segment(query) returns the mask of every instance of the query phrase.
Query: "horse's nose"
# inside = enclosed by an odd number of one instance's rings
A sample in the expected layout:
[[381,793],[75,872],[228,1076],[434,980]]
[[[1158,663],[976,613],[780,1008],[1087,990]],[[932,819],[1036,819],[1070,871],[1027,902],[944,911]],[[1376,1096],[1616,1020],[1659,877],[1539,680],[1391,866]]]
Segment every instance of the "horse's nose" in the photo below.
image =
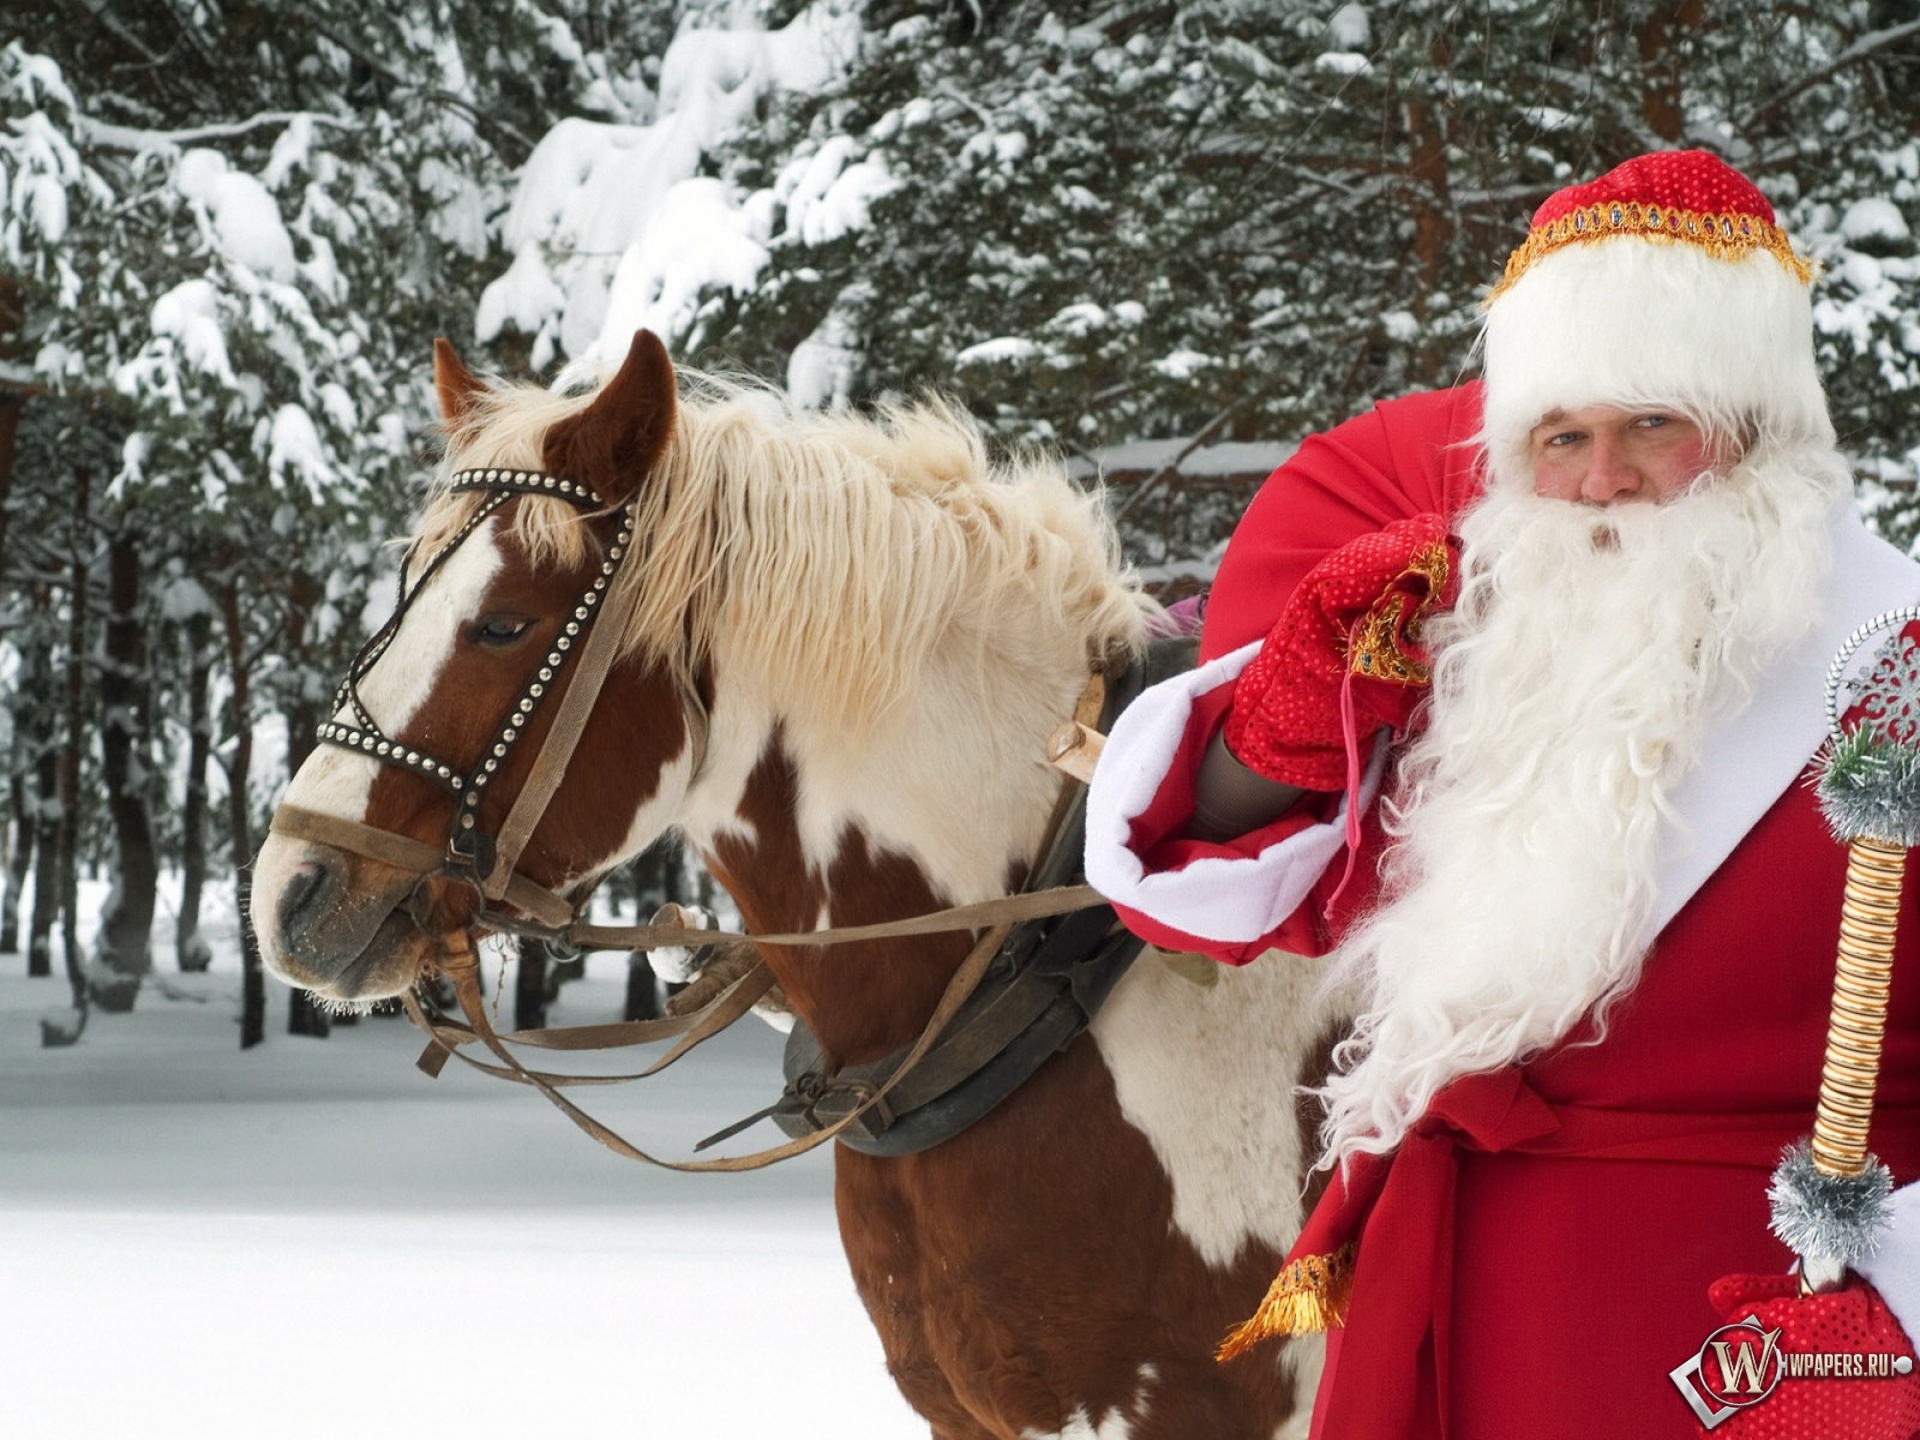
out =
[[282,887],[276,912],[282,937],[296,941],[309,930],[343,892],[346,880],[344,858],[326,851],[311,851],[295,865]]

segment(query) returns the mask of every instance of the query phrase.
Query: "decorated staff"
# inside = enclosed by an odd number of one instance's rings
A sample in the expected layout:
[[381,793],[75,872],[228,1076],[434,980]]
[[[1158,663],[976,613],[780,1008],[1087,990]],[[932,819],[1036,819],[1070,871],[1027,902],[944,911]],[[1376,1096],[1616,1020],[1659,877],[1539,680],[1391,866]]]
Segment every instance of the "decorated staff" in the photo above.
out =
[[[1848,856],[1831,1016],[1813,1133],[1786,1151],[1769,1187],[1774,1234],[1799,1256],[1798,1276],[1728,1276],[1713,1287],[1712,1300],[1733,1327],[1747,1325],[1752,1333],[1709,1347],[1675,1374],[1706,1431],[1721,1437],[1852,1437],[1856,1440],[1905,1440],[1920,1429],[1920,1376],[1915,1376],[1912,1346],[1874,1288],[1847,1273],[1874,1253],[1892,1220],[1893,1176],[1868,1149],[1908,854],[1920,841],[1920,646],[1904,627],[1920,618],[1919,606],[1886,613],[1853,631],[1829,668],[1825,693],[1832,740],[1824,753],[1817,791],[1822,811]],[[1871,637],[1891,630],[1873,664],[1851,692],[1852,706],[1841,712],[1842,679],[1854,657]],[[1821,1357],[1840,1378],[1821,1377],[1820,1384],[1779,1386],[1801,1357]],[[1692,1373],[1711,1363],[1719,1370],[1700,1385]],[[1739,1375],[1741,1350],[1754,1356]]]

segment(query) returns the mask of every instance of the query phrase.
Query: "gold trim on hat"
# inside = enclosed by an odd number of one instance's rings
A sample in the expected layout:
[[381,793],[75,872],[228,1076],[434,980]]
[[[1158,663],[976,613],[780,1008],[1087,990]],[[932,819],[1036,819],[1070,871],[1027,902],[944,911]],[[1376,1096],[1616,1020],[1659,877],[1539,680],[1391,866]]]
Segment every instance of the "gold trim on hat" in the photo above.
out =
[[1810,284],[1814,271],[1812,264],[1795,253],[1783,229],[1749,214],[1698,212],[1677,207],[1633,201],[1603,201],[1575,209],[1531,231],[1526,240],[1509,256],[1503,277],[1482,303],[1490,304],[1512,286],[1533,263],[1562,247],[1627,236],[1651,240],[1692,244],[1721,259],[1737,259],[1760,249],[1772,254],[1801,284]]

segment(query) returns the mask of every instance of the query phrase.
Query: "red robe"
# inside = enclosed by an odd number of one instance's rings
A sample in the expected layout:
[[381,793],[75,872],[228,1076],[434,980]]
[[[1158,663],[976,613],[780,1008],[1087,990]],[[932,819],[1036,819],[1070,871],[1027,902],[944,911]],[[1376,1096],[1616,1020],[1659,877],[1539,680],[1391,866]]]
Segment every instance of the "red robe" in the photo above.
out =
[[[1690,1437],[1696,1422],[1669,1377],[1720,1323],[1706,1288],[1728,1272],[1781,1272],[1791,1257],[1768,1232],[1767,1178],[1782,1146],[1810,1129],[1825,1038],[1846,857],[1804,784],[1778,789],[1755,797],[1742,837],[1660,932],[1636,990],[1614,1007],[1604,1039],[1581,1028],[1532,1064],[1456,1083],[1375,1176],[1365,1206],[1335,1187],[1308,1227],[1358,1241],[1354,1292],[1345,1330],[1332,1332],[1315,1433],[1332,1440]],[[1454,516],[1479,490],[1472,438],[1478,423],[1478,388],[1393,401],[1306,444],[1263,488],[1235,533],[1209,604],[1201,674],[1157,740],[1133,741],[1118,727],[1101,771],[1122,799],[1096,797],[1089,818],[1089,875],[1149,939],[1243,963],[1271,946],[1318,955],[1367,901],[1380,837],[1371,825],[1354,882],[1330,905],[1342,864],[1315,871],[1301,901],[1283,915],[1219,914],[1241,874],[1269,886],[1292,848],[1325,865],[1311,833],[1333,830],[1328,810],[1289,818],[1222,847],[1176,838],[1191,810],[1193,769],[1230,696],[1234,657],[1261,639],[1307,569],[1350,538],[1426,510]],[[1910,922],[1901,933],[1873,1147],[1902,1183],[1920,1176],[1920,936]],[[1876,557],[1895,591],[1905,582],[1896,556]]]

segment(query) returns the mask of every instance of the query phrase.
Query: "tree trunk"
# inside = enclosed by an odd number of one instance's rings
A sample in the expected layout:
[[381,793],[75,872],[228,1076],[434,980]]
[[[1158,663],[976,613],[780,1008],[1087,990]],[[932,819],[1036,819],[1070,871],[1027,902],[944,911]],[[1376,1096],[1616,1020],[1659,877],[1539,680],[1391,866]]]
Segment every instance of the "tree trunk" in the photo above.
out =
[[[307,629],[313,607],[324,594],[323,588],[309,576],[295,573],[290,588],[290,604],[283,649],[296,672],[296,684],[283,708],[287,734],[287,774],[295,775],[315,748],[314,733],[319,720],[312,701],[307,698],[298,680],[307,667]],[[308,990],[295,986],[289,998],[288,1033],[326,1039],[330,1032],[330,1017]]]
[[249,890],[252,851],[248,791],[253,740],[249,704],[249,670],[236,580],[230,580],[221,593],[232,690],[232,716],[235,738],[234,754],[227,767],[229,830],[240,934],[243,986],[240,1046],[245,1050],[265,1041],[265,991],[263,967],[250,915]]
[[[0,571],[4,568],[20,411],[27,392],[25,387],[0,380]],[[22,359],[20,338],[25,318],[17,282],[11,276],[0,276],[0,362],[18,364]]]
[[9,841],[7,845],[4,881],[4,898],[0,898],[0,953],[17,953],[19,949],[19,904],[32,863],[36,830],[34,813],[24,775],[16,774],[9,779]]
[[207,804],[206,772],[213,740],[208,688],[212,660],[210,615],[200,611],[188,617],[186,633],[189,652],[188,702],[189,708],[189,738],[183,802],[181,855],[182,889],[175,939],[176,960],[182,972],[203,972],[211,965],[211,950],[199,932],[200,911],[207,866],[206,834]]
[[1677,37],[1699,32],[1704,20],[1704,0],[1669,0],[1655,8],[1638,30],[1637,43],[1642,66],[1643,88],[1641,100],[1642,116],[1651,131],[1666,143],[1678,143],[1685,131],[1685,113],[1681,82],[1686,65],[1686,51],[1676,43]]
[[59,809],[58,855],[59,888],[65,967],[82,1027],[88,1006],[88,983],[77,934],[78,858],[81,824],[80,784],[84,734],[84,670],[86,651],[90,493],[90,470],[78,465],[74,472],[75,485],[72,542],[69,572],[69,617],[64,691],[65,695],[64,736],[59,755],[58,777]]
[[92,977],[92,999],[110,1014],[132,1011],[142,982],[151,969],[151,934],[156,907],[158,870],[153,833],[144,793],[151,759],[140,752],[142,692],[146,677],[146,635],[139,609],[139,554],[133,536],[121,529],[109,544],[109,613],[105,630],[100,684],[102,761],[107,803],[116,838],[118,875],[102,925]]
[[[1424,314],[1424,298],[1443,286],[1448,267],[1448,252],[1457,227],[1450,187],[1444,112],[1429,95],[1408,98],[1405,113],[1409,151],[1406,175],[1410,185],[1408,197],[1415,225],[1412,248],[1419,265],[1420,301],[1416,311]],[[1445,37],[1435,37],[1428,49],[1434,75],[1444,74],[1451,65],[1451,52]]]
[[50,744],[43,748],[35,766],[35,845],[37,860],[34,871],[34,892],[28,939],[28,973],[30,977],[51,977],[50,944],[52,924],[59,907],[60,882],[59,755]]

